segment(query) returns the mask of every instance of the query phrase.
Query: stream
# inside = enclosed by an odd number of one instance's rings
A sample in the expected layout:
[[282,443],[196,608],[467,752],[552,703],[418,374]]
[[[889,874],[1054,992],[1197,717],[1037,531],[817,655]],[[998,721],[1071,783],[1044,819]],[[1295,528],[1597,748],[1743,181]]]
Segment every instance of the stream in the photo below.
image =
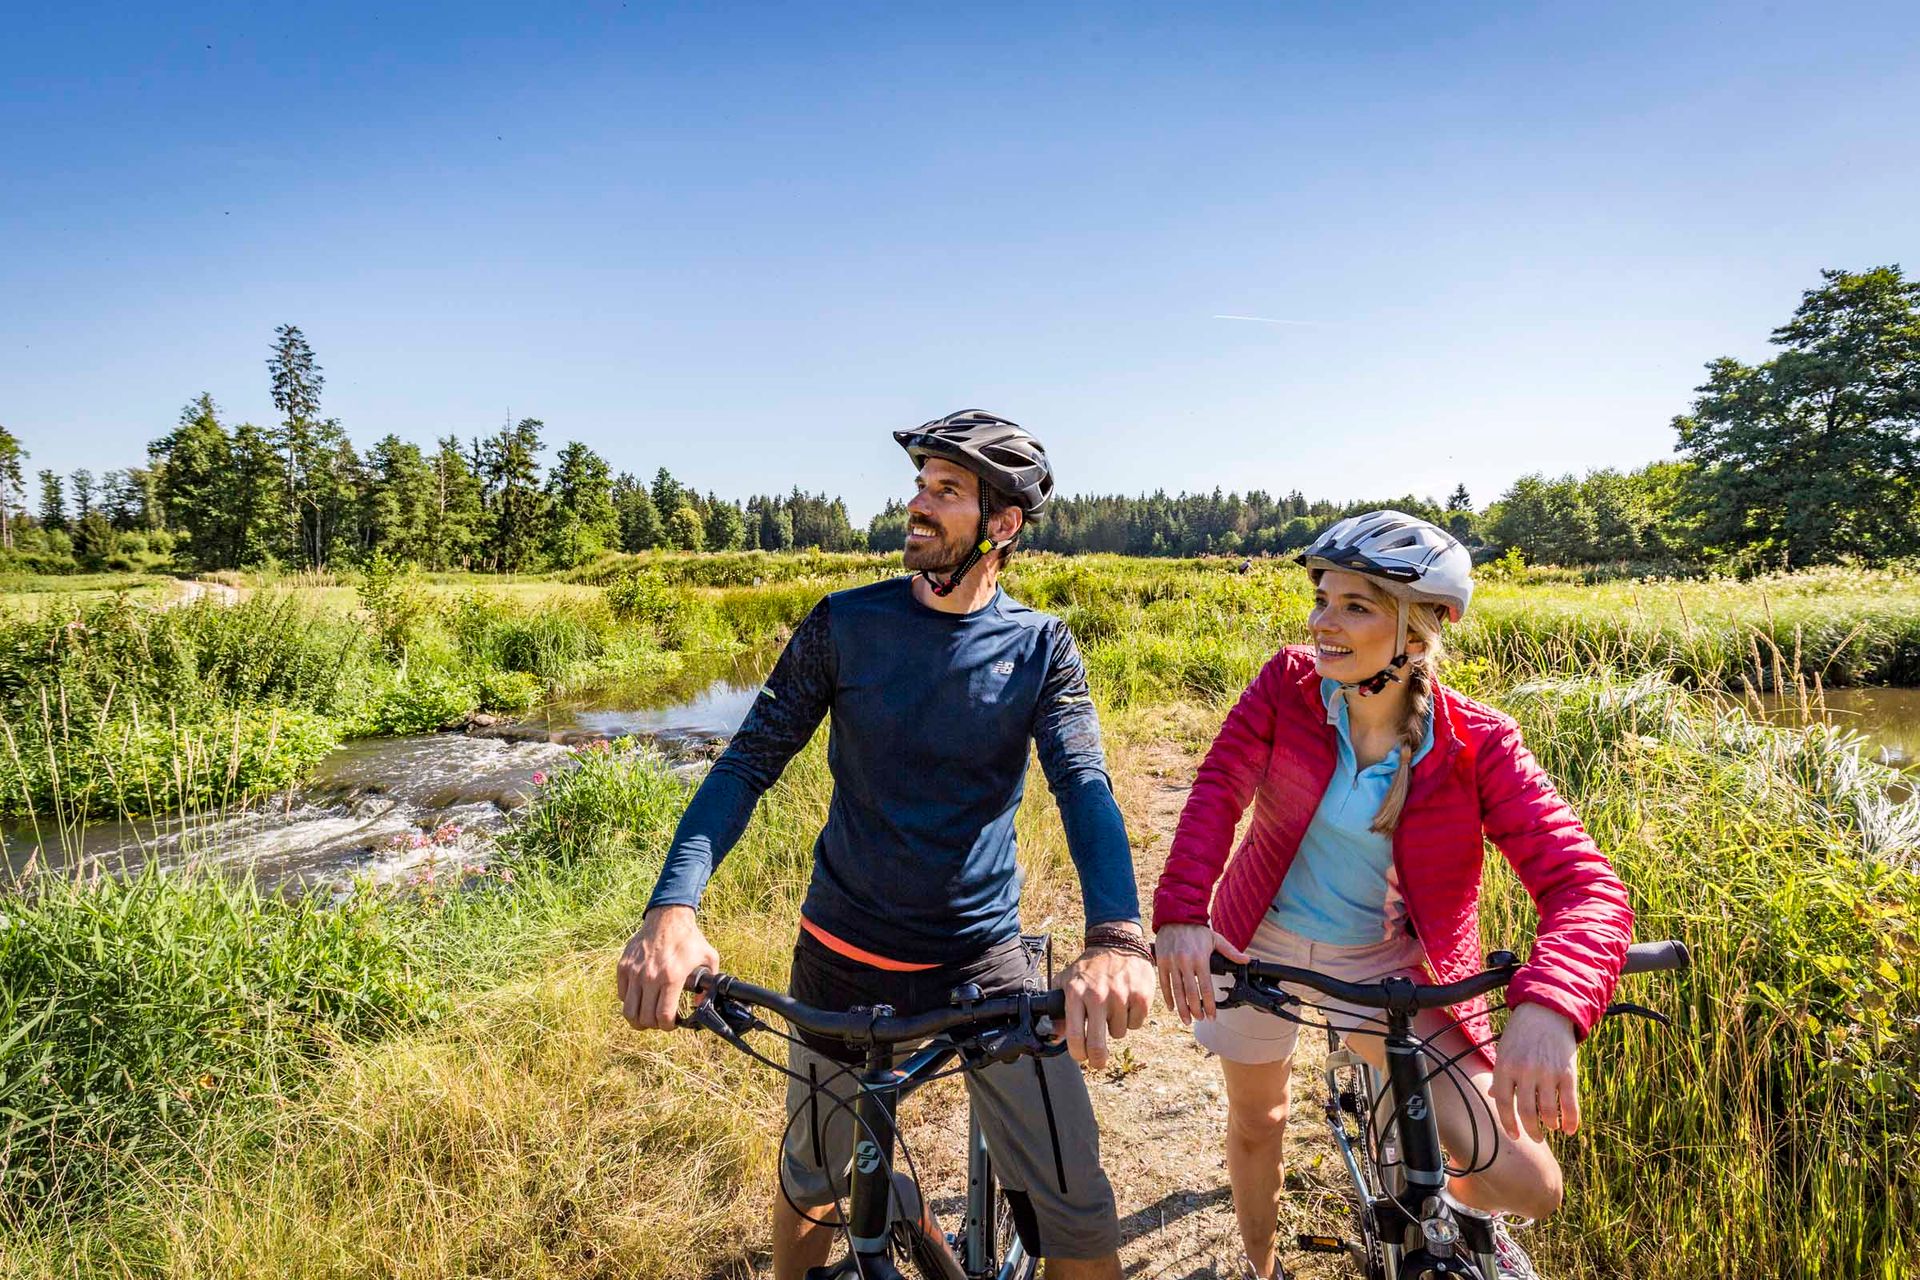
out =
[[[1829,720],[1837,726],[1862,733],[1879,762],[1901,769],[1920,768],[1920,688],[1890,687],[1858,687],[1823,690],[1823,697]],[[1806,723],[1797,697],[1771,694],[1760,697],[1768,719],[1776,723],[1794,725]]]
[[130,872],[153,860],[166,867],[213,866],[251,872],[262,886],[345,889],[356,876],[402,880],[430,860],[484,862],[491,835],[533,797],[538,775],[568,767],[576,746],[630,736],[650,741],[688,777],[698,772],[744,717],[778,650],[692,661],[674,680],[634,686],[610,685],[561,700],[525,718],[468,730],[348,741],[323,759],[303,786],[245,811],[151,819],[98,821],[63,829],[56,825],[11,823],[0,829],[8,870],[16,876],[29,866],[67,873],[82,865],[110,873]]
[[[575,747],[628,736],[649,740],[686,776],[694,776],[738,727],[778,652],[777,648],[694,661],[669,682],[606,686],[558,701],[526,718],[455,732],[348,741],[325,758],[305,784],[270,802],[239,812],[89,823],[69,828],[13,823],[0,828],[8,871],[16,875],[29,866],[65,872],[82,865],[106,872],[129,872],[152,860],[170,868],[199,864],[251,872],[263,886],[347,888],[355,876],[401,880],[431,860],[484,862],[493,833],[533,797],[537,775],[568,767]],[[1920,766],[1920,688],[1829,689],[1825,695],[1829,718],[1862,733],[1882,762],[1904,769]],[[1767,717],[1783,725],[1803,722],[1797,701],[1765,698]]]

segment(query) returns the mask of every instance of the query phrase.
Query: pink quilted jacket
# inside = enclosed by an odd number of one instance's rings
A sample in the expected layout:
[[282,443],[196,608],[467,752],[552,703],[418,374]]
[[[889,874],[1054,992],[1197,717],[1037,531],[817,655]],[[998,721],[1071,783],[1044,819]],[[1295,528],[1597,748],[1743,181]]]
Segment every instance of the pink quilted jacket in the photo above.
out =
[[[1611,998],[1631,935],[1632,914],[1624,885],[1526,748],[1512,719],[1441,686],[1435,690],[1434,746],[1415,768],[1392,848],[1398,883],[1433,981],[1455,981],[1483,967],[1477,915],[1485,838],[1507,857],[1539,910],[1538,935],[1528,961],[1507,991],[1508,1003],[1538,1002],[1566,1015],[1584,1039]],[[1229,714],[1196,777],[1153,900],[1153,926],[1210,923],[1236,946],[1245,947],[1277,893],[1336,767],[1336,730],[1328,724],[1311,650],[1287,647],[1269,661]],[[1476,1044],[1492,1040],[1485,1000],[1450,1010]],[[1234,830],[1250,799],[1255,809],[1248,833],[1229,861]]]

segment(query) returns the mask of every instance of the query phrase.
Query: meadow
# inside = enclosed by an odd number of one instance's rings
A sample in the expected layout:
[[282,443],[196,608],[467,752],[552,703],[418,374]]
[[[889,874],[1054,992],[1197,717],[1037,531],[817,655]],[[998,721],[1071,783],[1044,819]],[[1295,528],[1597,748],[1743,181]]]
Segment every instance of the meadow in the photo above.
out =
[[[0,908],[0,1273],[28,1276],[706,1275],[757,1244],[778,1114],[773,1080],[706,1036],[636,1037],[611,1015],[611,962],[636,921],[686,792],[650,750],[624,744],[586,751],[549,782],[488,864],[330,904],[275,897],[209,874],[29,879]],[[1736,583],[1581,584],[1490,577],[1455,640],[1448,681],[1509,711],[1632,888],[1642,937],[1684,937],[1696,958],[1692,972],[1624,993],[1673,1015],[1672,1028],[1609,1022],[1583,1056],[1590,1126],[1561,1149],[1578,1194],[1532,1238],[1549,1273],[1664,1277],[1895,1276],[1920,1253],[1920,811],[1845,730],[1770,727],[1739,706],[1745,691],[1920,679],[1920,616],[1911,575],[1830,572]],[[230,805],[281,789],[340,737],[448,724],[609,679],[666,678],[692,654],[777,640],[824,591],[893,571],[884,557],[616,557],[561,581],[430,580],[384,569],[357,581],[237,582],[245,598],[164,609],[110,595],[10,610],[0,621],[1,796],[16,816]],[[1070,620],[1086,654],[1118,784],[1169,745],[1193,753],[1274,647],[1302,637],[1308,600],[1299,572],[1283,566],[1034,556],[1015,561],[1009,590]],[[809,844],[829,795],[820,739],[773,792],[716,879],[704,916],[731,968],[765,981],[780,977]],[[1034,900],[1068,874],[1059,825],[1036,775],[1020,825]],[[1532,913],[1496,855],[1483,909],[1490,941],[1523,943]]]

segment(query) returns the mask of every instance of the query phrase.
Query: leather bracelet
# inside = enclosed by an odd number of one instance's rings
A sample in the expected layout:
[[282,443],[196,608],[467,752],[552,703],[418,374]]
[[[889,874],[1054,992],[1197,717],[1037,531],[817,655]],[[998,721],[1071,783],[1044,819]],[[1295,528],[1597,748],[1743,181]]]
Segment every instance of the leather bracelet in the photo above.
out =
[[1091,927],[1085,933],[1084,944],[1085,950],[1104,949],[1134,956],[1152,963],[1154,959],[1153,951],[1143,936],[1129,929],[1117,926],[1104,925]]

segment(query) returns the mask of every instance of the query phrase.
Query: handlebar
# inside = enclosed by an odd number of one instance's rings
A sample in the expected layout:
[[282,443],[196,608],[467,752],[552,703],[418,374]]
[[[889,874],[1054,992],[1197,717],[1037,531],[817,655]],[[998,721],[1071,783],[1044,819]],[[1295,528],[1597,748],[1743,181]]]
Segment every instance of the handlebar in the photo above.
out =
[[[1245,981],[1294,984],[1311,988],[1329,997],[1361,1008],[1415,1010],[1453,1006],[1509,985],[1520,969],[1520,961],[1510,952],[1500,951],[1489,957],[1489,967],[1480,973],[1452,983],[1435,985],[1418,984],[1402,977],[1369,983],[1354,983],[1335,979],[1311,969],[1260,961],[1240,964],[1216,953],[1211,958],[1212,972]],[[1628,949],[1622,975],[1688,969],[1691,959],[1684,941],[1666,940],[1635,944]]]
[[882,1011],[886,1006],[837,1012],[818,1009],[780,993],[701,968],[690,975],[685,989],[701,996],[758,1007],[777,1014],[795,1028],[820,1036],[844,1040],[850,1043],[886,1046],[923,1040],[954,1030],[983,1030],[1033,1019],[1065,1017],[1065,993],[1061,990],[973,1000],[903,1018]]

